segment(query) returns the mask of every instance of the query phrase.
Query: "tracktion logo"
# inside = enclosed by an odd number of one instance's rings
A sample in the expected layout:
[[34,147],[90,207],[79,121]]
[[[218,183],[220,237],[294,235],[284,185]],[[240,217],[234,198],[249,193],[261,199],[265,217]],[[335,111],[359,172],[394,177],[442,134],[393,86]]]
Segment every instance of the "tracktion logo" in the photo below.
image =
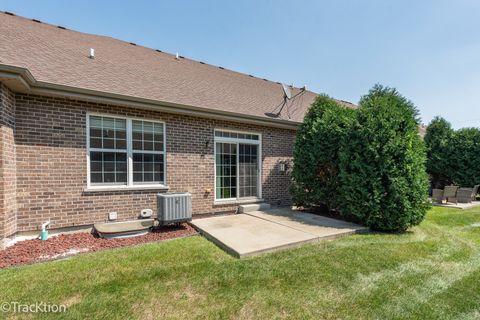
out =
[[6,302],[2,303],[0,307],[0,311],[4,313],[62,313],[66,312],[67,308],[65,305],[59,304],[54,304],[46,302],[24,303],[16,301],[11,302]]

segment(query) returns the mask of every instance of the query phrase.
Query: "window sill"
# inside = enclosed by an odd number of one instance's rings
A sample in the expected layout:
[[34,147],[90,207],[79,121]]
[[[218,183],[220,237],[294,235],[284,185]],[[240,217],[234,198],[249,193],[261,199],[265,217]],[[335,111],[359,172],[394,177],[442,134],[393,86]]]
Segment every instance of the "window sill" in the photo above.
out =
[[249,198],[247,199],[241,199],[221,200],[216,200],[214,201],[214,205],[226,205],[247,204],[263,202],[265,200],[262,198]]
[[136,191],[149,190],[168,191],[169,187],[168,186],[160,185],[141,185],[139,186],[97,186],[86,188],[85,187],[84,192],[99,192],[120,191]]

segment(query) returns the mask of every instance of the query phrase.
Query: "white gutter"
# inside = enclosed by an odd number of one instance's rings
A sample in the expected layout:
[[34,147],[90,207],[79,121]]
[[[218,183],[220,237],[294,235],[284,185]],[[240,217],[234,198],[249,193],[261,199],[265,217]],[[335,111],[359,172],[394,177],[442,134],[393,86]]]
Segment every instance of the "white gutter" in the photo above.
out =
[[270,119],[262,117],[224,111],[166,102],[99,91],[49,83],[36,80],[28,69],[9,65],[0,64],[0,78],[16,81],[22,86],[27,93],[42,95],[65,97],[75,99],[107,104],[139,108],[160,111],[170,113],[213,119],[238,122],[286,129],[297,130],[300,123],[289,120],[277,119]]

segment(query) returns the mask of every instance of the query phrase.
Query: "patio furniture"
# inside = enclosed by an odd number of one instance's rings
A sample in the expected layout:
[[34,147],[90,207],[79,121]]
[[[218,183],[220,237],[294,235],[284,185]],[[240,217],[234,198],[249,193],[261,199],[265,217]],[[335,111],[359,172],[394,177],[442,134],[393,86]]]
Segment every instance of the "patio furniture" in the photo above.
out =
[[443,195],[447,202],[453,202],[457,204],[458,203],[457,196],[457,192],[459,188],[458,186],[446,186],[444,190],[444,194]]
[[476,201],[476,196],[480,188],[480,185],[476,185],[473,187],[472,196],[472,201]]
[[457,192],[457,199],[458,203],[470,203],[472,202],[472,198],[473,188],[459,188]]
[[480,185],[476,185],[472,188],[461,188],[457,191],[458,201],[458,202],[463,203],[469,203],[473,201],[476,201],[476,195],[478,192]]
[[437,203],[443,203],[443,200],[445,200],[444,195],[444,191],[441,189],[433,189],[432,192],[432,200]]

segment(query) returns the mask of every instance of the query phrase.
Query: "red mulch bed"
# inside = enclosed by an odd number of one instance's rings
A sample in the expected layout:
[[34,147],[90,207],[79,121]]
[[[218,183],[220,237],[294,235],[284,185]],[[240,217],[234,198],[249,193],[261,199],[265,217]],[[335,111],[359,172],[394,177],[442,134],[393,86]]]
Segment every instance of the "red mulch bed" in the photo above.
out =
[[21,241],[10,247],[0,252],[0,268],[29,264],[36,262],[58,259],[84,252],[91,252],[108,249],[136,245],[181,237],[194,234],[196,233],[195,229],[186,223],[179,226],[160,227],[145,235],[130,238],[116,239],[104,239],[89,233],[80,233],[66,234],[50,237],[47,241],[42,241],[37,239]]

